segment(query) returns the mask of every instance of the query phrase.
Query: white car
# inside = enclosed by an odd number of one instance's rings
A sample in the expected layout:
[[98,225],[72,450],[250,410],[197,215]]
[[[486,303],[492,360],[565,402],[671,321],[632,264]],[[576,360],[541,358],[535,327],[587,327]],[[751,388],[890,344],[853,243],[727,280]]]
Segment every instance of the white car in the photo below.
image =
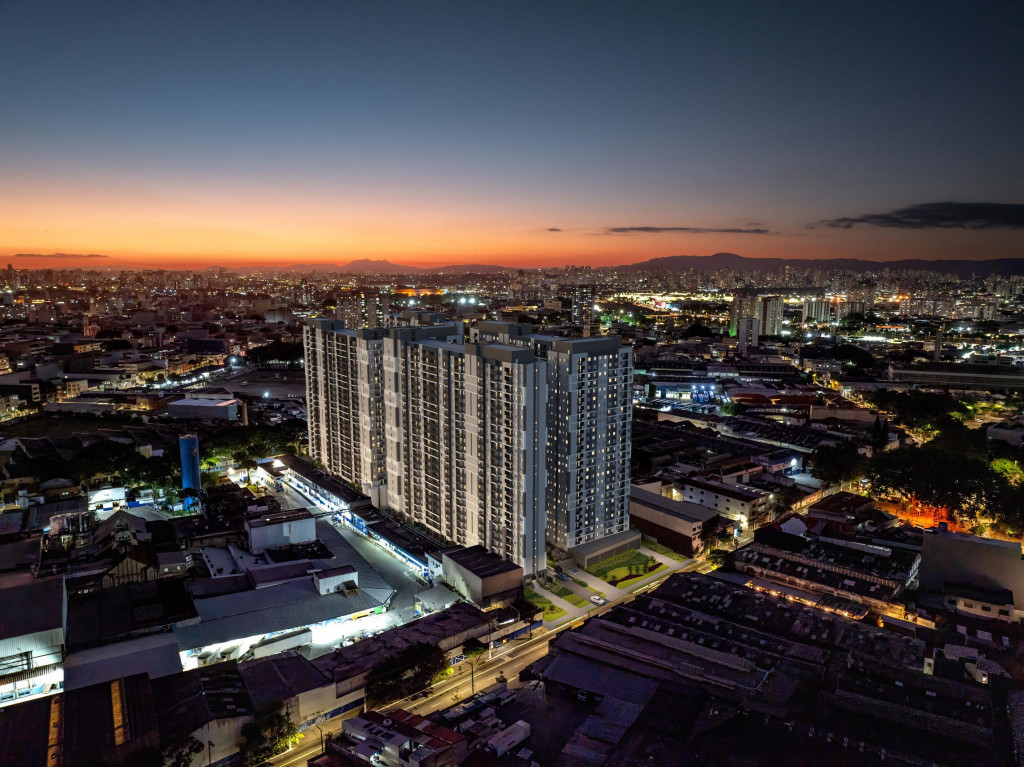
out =
[[590,601],[597,605],[603,605],[607,604],[607,600],[603,597],[597,595],[593,595],[595,596],[590,597]]

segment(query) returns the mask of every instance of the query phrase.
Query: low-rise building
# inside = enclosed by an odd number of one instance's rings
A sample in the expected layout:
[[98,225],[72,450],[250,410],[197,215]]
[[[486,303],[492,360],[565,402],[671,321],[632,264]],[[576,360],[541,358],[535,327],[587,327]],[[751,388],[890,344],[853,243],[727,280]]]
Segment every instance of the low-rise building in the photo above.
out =
[[[672,499],[650,489],[633,484],[630,493],[630,523],[644,534],[681,553],[693,556],[701,554],[704,548],[703,538],[709,533],[717,532],[719,513],[712,508],[691,502]],[[655,484],[660,488],[660,482]]]
[[444,580],[457,592],[483,609],[511,603],[523,595],[524,574],[522,567],[491,552],[482,546],[460,547],[441,551],[441,567]]
[[59,693],[63,688],[66,614],[63,580],[32,581],[0,590],[0,707],[34,698]]
[[941,527],[924,533],[920,579],[920,603],[936,609],[980,618],[1016,623],[1024,621],[1024,559],[1019,541],[1006,541],[951,532]]
[[714,510],[724,518],[735,522],[744,530],[754,527],[766,519],[773,495],[768,491],[746,485],[729,483],[705,478],[691,477],[680,482],[680,494],[685,501]]
[[185,398],[171,402],[167,406],[167,414],[174,418],[207,421],[238,421],[241,417],[243,405],[239,400]]

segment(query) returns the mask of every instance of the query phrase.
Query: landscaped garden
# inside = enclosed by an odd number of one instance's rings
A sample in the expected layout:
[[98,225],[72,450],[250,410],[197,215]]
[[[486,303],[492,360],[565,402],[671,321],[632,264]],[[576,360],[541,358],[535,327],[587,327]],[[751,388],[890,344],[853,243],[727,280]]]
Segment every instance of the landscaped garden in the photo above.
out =
[[673,550],[659,543],[652,538],[643,536],[641,545],[649,550],[680,562],[686,561],[688,557]]
[[586,568],[587,572],[613,585],[621,587],[623,583],[630,583],[666,568],[654,559],[636,550],[630,550],[604,559]]
[[542,586],[557,596],[577,607],[582,607],[587,605],[588,601],[566,587],[560,584],[554,584],[548,585],[543,583]]
[[525,593],[526,599],[542,610],[544,620],[549,621],[567,615],[566,611],[555,605],[548,599],[542,596],[531,588],[526,588]]

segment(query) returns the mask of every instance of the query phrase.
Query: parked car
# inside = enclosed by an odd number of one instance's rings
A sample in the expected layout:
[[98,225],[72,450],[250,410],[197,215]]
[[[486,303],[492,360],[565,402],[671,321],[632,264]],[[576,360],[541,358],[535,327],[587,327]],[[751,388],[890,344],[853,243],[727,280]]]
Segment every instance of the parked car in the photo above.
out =
[[556,574],[557,579],[561,581],[567,581],[569,580],[569,576],[564,573],[561,573],[561,572]]
[[603,605],[607,604],[607,599],[598,595],[590,596],[590,601],[597,605]]

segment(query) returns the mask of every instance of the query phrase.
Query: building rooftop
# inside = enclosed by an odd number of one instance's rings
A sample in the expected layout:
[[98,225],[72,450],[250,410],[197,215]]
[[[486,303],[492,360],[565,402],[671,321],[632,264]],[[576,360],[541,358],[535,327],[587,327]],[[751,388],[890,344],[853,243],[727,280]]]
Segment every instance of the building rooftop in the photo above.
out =
[[300,693],[328,685],[330,680],[304,657],[296,652],[286,652],[267,657],[240,663],[238,669],[256,711],[261,712],[271,709],[282,701],[291,699]]
[[313,665],[336,681],[352,678],[368,671],[383,659],[419,642],[438,644],[448,638],[478,627],[486,627],[490,622],[492,616],[465,602],[458,602],[445,610],[389,630],[383,633],[312,660]]
[[300,508],[274,512],[266,513],[256,516],[251,516],[246,519],[246,526],[251,529],[269,525],[280,524],[308,519],[314,519],[313,514],[304,508]]
[[26,582],[20,585],[0,589],[0,611],[2,615],[0,622],[0,640],[20,637],[39,632],[58,630],[63,629],[64,619],[64,588],[63,581],[59,579]]
[[444,551],[443,555],[470,572],[482,579],[509,572],[523,570],[520,566],[489,551],[481,545],[477,545],[466,548],[455,548]]
[[631,485],[630,500],[639,504],[652,508],[688,522],[706,522],[718,516],[718,512],[705,506],[685,501],[676,501],[653,492]]

